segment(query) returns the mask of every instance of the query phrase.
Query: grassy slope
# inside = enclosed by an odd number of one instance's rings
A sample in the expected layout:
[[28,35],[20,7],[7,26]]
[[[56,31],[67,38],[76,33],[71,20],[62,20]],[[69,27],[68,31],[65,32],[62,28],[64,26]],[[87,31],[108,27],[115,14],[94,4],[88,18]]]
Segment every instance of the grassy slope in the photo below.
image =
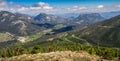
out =
[[[31,55],[33,54],[26,54],[18,56],[16,56],[9,58],[0,58],[0,61],[95,61],[102,60],[101,58],[100,60],[100,57],[93,55],[91,55],[87,53],[82,51],[78,52],[66,51],[59,51],[55,52],[45,53],[40,54],[42,53],[36,54]],[[108,61],[106,60],[104,60],[104,61]]]
[[75,36],[79,37],[77,38],[82,38],[87,40],[88,42],[93,44],[98,45],[98,44],[102,46],[113,47],[120,47],[120,36],[119,38],[120,34],[120,16],[115,16],[117,17],[114,17],[105,21],[95,24],[89,27],[84,28],[81,30],[77,30],[73,32],[71,32],[71,34],[75,34]]

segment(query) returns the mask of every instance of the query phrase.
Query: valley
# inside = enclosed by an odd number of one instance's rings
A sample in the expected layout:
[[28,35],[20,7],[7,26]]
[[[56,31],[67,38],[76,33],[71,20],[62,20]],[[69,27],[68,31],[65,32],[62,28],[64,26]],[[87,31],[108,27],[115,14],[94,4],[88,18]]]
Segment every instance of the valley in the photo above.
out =
[[[120,11],[118,10],[114,11],[98,12],[76,12],[76,11],[72,13],[71,11],[68,13],[59,13],[61,12],[56,13],[52,12],[48,13],[47,10],[50,9],[54,9],[48,4],[44,3],[40,2],[40,3],[29,6],[22,7],[23,12],[24,12],[24,9],[29,9],[25,7],[29,7],[31,11],[30,13],[33,14],[32,10],[37,12],[38,11],[33,9],[37,8],[38,9],[44,9],[42,10],[46,12],[40,12],[35,15],[32,15],[21,13],[22,11],[20,12],[14,12],[7,10],[0,10],[0,61],[81,61],[119,61],[120,59]],[[105,7],[101,5],[96,9],[100,9]],[[77,6],[71,8],[76,10]],[[83,7],[81,8],[84,10],[87,8]],[[39,7],[36,6],[41,6]]]

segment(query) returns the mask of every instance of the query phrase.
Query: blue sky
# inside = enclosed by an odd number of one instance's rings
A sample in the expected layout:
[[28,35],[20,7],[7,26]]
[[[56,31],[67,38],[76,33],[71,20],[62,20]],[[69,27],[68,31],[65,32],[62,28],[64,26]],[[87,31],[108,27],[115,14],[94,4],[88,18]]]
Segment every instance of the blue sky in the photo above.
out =
[[101,12],[116,11],[120,11],[120,0],[0,0],[0,10],[5,10],[13,12],[18,12],[22,13],[35,15],[36,14],[41,12],[48,13],[71,13],[86,12]]
[[120,4],[120,0],[5,0],[8,2],[12,2],[10,1],[15,2],[25,5],[29,5],[34,4],[40,2],[44,2],[49,4],[53,6],[57,6],[68,7],[76,5],[83,6],[83,5],[86,6],[94,6],[100,4],[107,5]]

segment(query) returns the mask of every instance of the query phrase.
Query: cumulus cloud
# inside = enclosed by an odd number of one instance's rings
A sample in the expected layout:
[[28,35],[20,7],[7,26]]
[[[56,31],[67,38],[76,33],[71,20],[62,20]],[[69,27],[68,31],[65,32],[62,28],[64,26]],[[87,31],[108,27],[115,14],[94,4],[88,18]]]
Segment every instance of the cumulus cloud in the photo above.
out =
[[23,7],[20,8],[16,11],[22,12],[27,10],[29,8]]
[[0,0],[0,10],[4,10],[8,9],[8,6],[6,2],[2,0]]
[[79,7],[80,10],[87,10],[89,8],[85,7]]
[[72,8],[70,9],[82,10],[86,10],[87,8],[88,7],[83,7],[75,6]]
[[117,5],[114,7],[119,8],[120,8],[120,5]]
[[47,12],[45,11],[49,12],[47,11],[52,11],[53,9],[54,8],[47,3],[41,2],[40,2],[36,4],[29,6],[26,7],[17,3],[13,2],[7,2],[0,0],[0,10],[2,10],[14,12],[26,13],[31,12]]
[[5,0],[0,0],[0,2],[3,2]]
[[31,6],[30,5],[30,9],[31,9],[40,10],[38,9],[47,10],[52,10],[54,8],[47,3],[41,2],[38,3]]
[[[101,11],[106,11],[104,10],[109,11],[107,10],[111,11],[109,10],[116,10],[114,9],[120,10],[120,5],[113,6],[111,9],[111,7],[109,8],[103,5],[98,5],[97,7],[93,7],[79,6],[76,5],[76,6],[66,8],[64,7],[54,7],[49,4],[44,2],[40,2],[29,6],[25,6],[14,2],[5,2],[5,0],[0,0],[0,10],[4,10],[14,12],[18,12],[26,14],[39,14],[40,12],[49,13],[58,13],[62,12],[60,13],[68,12],[66,13],[71,12],[88,12],[92,11],[90,12]],[[31,13],[28,13],[29,12]]]
[[5,1],[1,0],[0,1],[0,7],[6,7],[7,5],[7,3]]
[[0,1],[0,6],[4,7],[7,6],[7,3],[2,1],[1,3]]
[[104,9],[104,5],[98,5],[97,8],[100,9]]
[[0,10],[10,11],[13,12],[17,11],[17,9],[18,9],[23,6],[20,6],[22,5],[12,2],[7,2],[4,0],[0,0]]
[[78,6],[74,6],[70,8],[66,8],[69,10],[67,11],[78,11],[87,10],[89,8],[85,7]]

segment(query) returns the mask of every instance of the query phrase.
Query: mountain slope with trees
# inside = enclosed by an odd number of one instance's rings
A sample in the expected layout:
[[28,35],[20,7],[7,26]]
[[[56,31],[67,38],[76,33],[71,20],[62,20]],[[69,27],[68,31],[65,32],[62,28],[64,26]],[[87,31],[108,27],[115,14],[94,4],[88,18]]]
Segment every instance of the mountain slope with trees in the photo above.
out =
[[120,15],[117,16],[112,18],[104,21],[100,22],[88,27],[84,28],[81,30],[77,31],[74,33],[72,33],[79,37],[87,40],[87,41],[96,45],[99,45],[113,47],[120,47],[120,37],[119,39],[120,33]]
[[7,32],[17,35],[26,35],[33,34],[41,30],[40,29],[38,26],[32,24],[30,23],[34,20],[30,17],[28,16],[25,17],[21,15],[9,12],[5,11],[1,11],[0,14],[0,32]]

